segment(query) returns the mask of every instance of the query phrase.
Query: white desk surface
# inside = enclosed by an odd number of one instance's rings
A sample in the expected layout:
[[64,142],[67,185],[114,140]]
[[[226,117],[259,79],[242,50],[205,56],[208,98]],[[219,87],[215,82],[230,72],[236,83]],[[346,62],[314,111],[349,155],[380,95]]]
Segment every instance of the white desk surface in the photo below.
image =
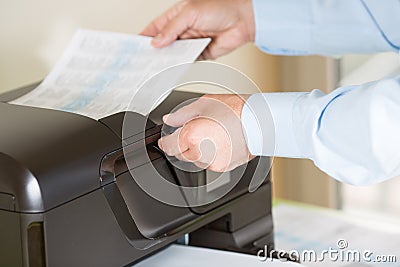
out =
[[[363,222],[356,216],[352,216],[344,212],[323,208],[305,205],[298,205],[291,203],[279,203],[273,207],[274,230],[275,238],[275,248],[278,250],[282,249],[286,251],[295,250],[301,252],[307,250],[315,250],[319,256],[321,252],[330,248],[341,251],[349,251],[354,250],[362,252],[367,251],[373,252],[373,255],[393,255],[397,257],[396,262],[355,262],[337,261],[333,262],[328,260],[321,262],[302,262],[307,266],[352,266],[400,267],[400,226],[397,224],[397,232],[387,227],[377,227],[366,220]],[[338,240],[345,240],[347,247],[344,249],[338,249]]]
[[244,254],[196,247],[176,245],[171,245],[170,247],[143,261],[133,266],[136,267],[222,267],[226,266],[233,267],[256,267],[260,266],[283,267],[301,267],[300,264],[289,262],[282,262],[277,260],[271,261],[269,260],[261,261],[255,256]]

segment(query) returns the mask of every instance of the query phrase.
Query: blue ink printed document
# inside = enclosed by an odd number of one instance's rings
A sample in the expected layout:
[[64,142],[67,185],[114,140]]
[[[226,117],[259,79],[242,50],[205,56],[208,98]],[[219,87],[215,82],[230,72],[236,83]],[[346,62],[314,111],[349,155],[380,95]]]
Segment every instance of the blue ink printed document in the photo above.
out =
[[[145,105],[152,105],[144,99],[133,106],[129,103],[132,98],[146,80],[165,69],[176,65],[195,61],[209,43],[210,39],[178,40],[169,47],[160,49],[153,48],[150,44],[152,38],[148,37],[128,34],[81,29],[77,31],[61,58],[43,82],[36,88],[29,93],[11,102],[15,104],[60,110],[80,114],[96,120],[119,112],[129,110],[139,112],[146,109]],[[166,93],[160,91],[160,95]]]

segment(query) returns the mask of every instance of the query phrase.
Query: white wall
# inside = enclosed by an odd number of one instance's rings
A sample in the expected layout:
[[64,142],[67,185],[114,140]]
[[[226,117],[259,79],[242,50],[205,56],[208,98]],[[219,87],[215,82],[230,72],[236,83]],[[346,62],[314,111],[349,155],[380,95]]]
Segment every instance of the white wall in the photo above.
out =
[[[78,27],[132,33],[137,33],[144,27],[156,16],[173,4],[175,0],[92,0],[14,0],[10,1],[0,0],[0,92],[11,89],[43,79],[59,57]],[[221,60],[221,61],[238,68],[255,80],[259,85],[265,88],[274,88],[274,59],[261,53],[254,46],[250,45]]]

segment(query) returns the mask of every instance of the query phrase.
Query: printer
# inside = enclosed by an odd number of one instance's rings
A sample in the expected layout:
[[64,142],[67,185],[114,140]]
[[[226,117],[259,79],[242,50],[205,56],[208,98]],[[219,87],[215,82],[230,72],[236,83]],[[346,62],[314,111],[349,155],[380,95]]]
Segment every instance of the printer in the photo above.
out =
[[[206,185],[214,173],[204,170],[189,172],[178,170],[156,146],[161,132],[161,117],[179,104],[198,95],[193,93],[175,91],[147,117],[131,112],[120,113],[98,120],[67,112],[9,104],[8,102],[25,94],[37,85],[33,85],[10,91],[0,96],[0,266],[108,266],[131,266],[176,242],[197,246],[253,254],[266,246],[273,250],[273,226],[271,210],[271,183],[269,177],[269,159],[264,157],[255,158],[248,164],[226,173],[227,177],[240,177],[238,181],[224,196],[204,205],[192,206],[178,206],[165,203],[147,193],[132,176],[137,174],[140,179],[152,180],[154,169],[168,182],[180,186],[193,186]],[[131,137],[124,140],[122,127],[127,117],[133,127]],[[252,178],[262,182],[254,192],[248,192]],[[131,160],[129,165],[124,148],[129,146]],[[215,188],[198,193],[212,195]],[[216,185],[223,188],[229,182]]]

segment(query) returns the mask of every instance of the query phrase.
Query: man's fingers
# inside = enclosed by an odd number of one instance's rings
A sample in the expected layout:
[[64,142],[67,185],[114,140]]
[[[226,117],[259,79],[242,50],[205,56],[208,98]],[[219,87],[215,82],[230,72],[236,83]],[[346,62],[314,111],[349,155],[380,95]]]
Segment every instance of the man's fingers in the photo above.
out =
[[181,155],[183,154],[178,154],[174,156],[174,157],[180,161],[188,161]]
[[192,23],[192,19],[189,12],[182,11],[176,16],[170,20],[168,22],[161,30],[159,34],[153,39],[152,44],[156,47],[165,47],[169,45],[179,38],[187,29],[189,29]]
[[167,11],[150,23],[140,34],[154,37],[152,41],[152,45],[157,48],[166,47],[179,38],[181,34],[183,34],[192,22],[191,15],[189,14],[193,13],[187,10],[183,10],[187,3],[186,1],[182,1],[175,5]]
[[177,130],[173,133],[160,139],[159,138],[158,144],[161,149],[169,156],[173,156],[184,153],[188,148],[188,144],[184,142],[182,138],[181,137],[181,132],[182,128]]
[[152,37],[156,36],[159,32],[159,30],[156,25],[155,22],[151,22],[148,26],[139,33],[141,35]]
[[197,162],[201,160],[202,155],[201,151],[200,151],[198,146],[194,146],[192,147],[191,147],[186,151],[181,154],[181,158],[185,161],[192,162]]
[[198,99],[196,101],[183,107],[179,109],[173,113],[165,115],[164,114],[163,121],[164,123],[173,127],[180,127],[182,126],[189,121],[199,116],[202,112],[202,106]]
[[[172,19],[173,8],[170,9],[172,10],[169,10],[151,22],[140,34],[146,36],[154,37],[158,35],[168,22],[170,16]],[[170,14],[171,12],[171,16]]]
[[190,162],[194,164],[196,166],[201,169],[207,169],[210,165],[210,163],[205,163],[201,161],[201,154],[198,154],[198,152],[193,153],[193,151],[194,150],[190,149],[188,150],[182,154],[179,154],[175,155],[176,158],[181,161]]

